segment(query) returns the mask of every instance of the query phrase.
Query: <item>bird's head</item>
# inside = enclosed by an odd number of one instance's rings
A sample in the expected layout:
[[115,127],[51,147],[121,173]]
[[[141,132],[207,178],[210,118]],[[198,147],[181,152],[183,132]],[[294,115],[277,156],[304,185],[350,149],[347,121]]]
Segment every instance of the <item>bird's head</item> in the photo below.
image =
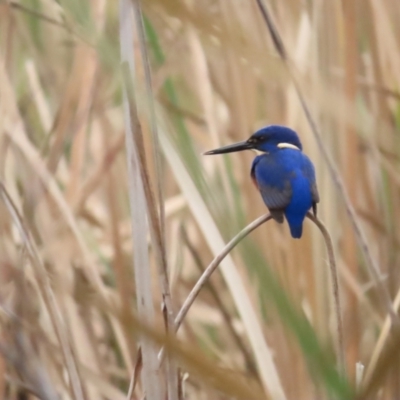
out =
[[302,145],[296,132],[289,128],[277,125],[270,125],[272,126],[265,127],[255,132],[248,140],[208,151],[204,155],[210,155],[227,153],[253,149],[269,153],[277,151],[283,148],[290,148],[302,151]]

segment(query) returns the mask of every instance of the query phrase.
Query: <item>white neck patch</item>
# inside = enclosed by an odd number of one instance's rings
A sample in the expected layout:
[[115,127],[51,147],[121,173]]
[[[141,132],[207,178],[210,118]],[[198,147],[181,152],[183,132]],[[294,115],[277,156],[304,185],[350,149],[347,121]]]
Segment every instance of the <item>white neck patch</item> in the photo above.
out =
[[276,146],[279,148],[287,148],[294,149],[300,151],[300,149],[296,146],[292,144],[288,143],[280,143]]

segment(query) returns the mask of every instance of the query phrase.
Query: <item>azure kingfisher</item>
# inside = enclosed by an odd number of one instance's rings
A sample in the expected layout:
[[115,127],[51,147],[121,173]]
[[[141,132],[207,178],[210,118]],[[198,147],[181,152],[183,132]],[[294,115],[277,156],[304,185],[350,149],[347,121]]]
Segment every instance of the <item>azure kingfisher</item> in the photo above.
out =
[[285,216],[288,223],[292,237],[297,238],[302,237],[302,225],[308,211],[312,208],[316,216],[316,206],[319,201],[319,195],[317,190],[314,166],[310,160],[302,151],[302,145],[298,136],[294,130],[283,126],[271,125],[256,131],[248,140],[230,145],[206,152],[205,155],[210,155],[227,153],[252,149],[263,152],[253,160],[251,171],[251,178],[261,194],[263,200],[270,212],[273,219],[282,224]]

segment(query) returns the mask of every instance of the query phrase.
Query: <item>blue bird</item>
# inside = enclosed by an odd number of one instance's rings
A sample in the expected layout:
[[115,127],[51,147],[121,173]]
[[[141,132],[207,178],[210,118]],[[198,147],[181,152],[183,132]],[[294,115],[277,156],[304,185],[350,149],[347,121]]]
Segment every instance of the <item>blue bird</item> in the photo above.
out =
[[314,167],[310,160],[302,151],[302,145],[296,132],[284,126],[273,125],[263,128],[254,133],[248,140],[219,148],[205,153],[207,155],[221,154],[252,149],[263,152],[252,161],[251,176],[274,220],[282,224],[285,216],[293,238],[301,238],[303,222],[308,211],[312,208],[315,216],[319,200]]

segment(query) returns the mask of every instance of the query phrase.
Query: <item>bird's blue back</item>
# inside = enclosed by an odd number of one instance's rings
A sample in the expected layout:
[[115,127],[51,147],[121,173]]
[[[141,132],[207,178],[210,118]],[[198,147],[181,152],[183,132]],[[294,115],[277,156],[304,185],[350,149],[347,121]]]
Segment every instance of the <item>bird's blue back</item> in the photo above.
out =
[[302,234],[302,225],[307,212],[319,200],[317,191],[314,166],[306,155],[302,151],[290,148],[275,148],[275,151],[257,156],[253,162],[251,174],[260,192],[265,203],[277,220],[284,217],[279,215],[284,214],[288,222],[293,238],[300,238]]

